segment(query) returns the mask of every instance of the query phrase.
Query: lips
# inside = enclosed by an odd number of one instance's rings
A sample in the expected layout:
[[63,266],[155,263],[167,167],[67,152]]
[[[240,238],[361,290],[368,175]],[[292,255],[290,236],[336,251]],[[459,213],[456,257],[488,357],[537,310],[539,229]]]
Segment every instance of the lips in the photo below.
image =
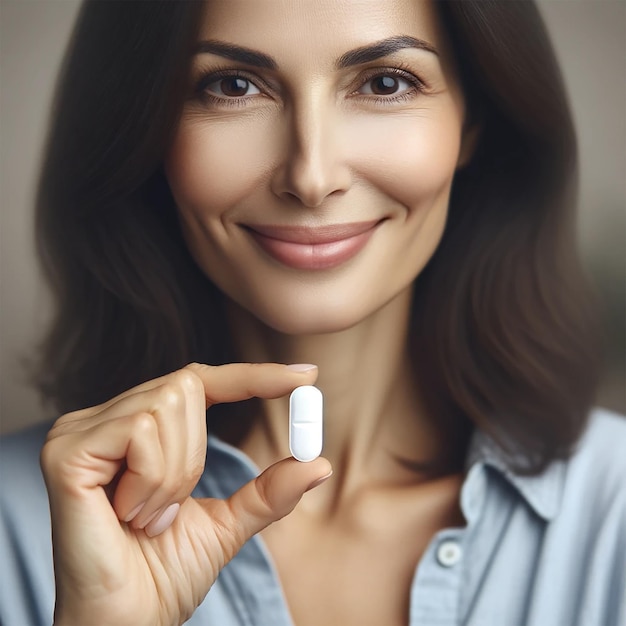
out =
[[382,220],[372,220],[370,221],[329,225],[317,227],[266,225],[244,225],[244,227],[263,251],[282,264],[295,269],[308,270],[330,269],[344,263],[355,256],[366,244]]

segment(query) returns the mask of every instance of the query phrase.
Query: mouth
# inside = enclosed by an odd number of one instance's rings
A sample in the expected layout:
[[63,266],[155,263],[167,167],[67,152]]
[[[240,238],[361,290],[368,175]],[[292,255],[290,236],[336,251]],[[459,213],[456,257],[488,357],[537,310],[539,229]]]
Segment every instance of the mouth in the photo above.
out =
[[244,228],[263,251],[275,260],[284,265],[298,270],[321,270],[336,267],[346,262],[358,254],[365,246],[383,219],[369,221],[329,225],[317,227],[266,225],[243,225]]

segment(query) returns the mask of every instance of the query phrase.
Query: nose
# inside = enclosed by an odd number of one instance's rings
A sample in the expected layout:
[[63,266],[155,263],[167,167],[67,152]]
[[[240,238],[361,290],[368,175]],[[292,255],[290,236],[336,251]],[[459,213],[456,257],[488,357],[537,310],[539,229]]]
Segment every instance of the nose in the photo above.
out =
[[296,200],[307,208],[316,208],[323,204],[324,200],[331,195],[347,191],[351,184],[351,173],[347,161],[347,147],[341,143],[340,114],[330,106],[323,103],[320,98],[310,97],[306,102],[294,103],[285,119],[286,129],[282,158],[274,173],[271,185],[273,193],[282,198]]

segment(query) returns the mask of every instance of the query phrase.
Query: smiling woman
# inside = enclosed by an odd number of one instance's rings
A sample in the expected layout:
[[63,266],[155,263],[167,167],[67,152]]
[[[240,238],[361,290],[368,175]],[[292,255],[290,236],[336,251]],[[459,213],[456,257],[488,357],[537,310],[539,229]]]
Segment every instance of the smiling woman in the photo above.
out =
[[[232,29],[232,3],[208,3],[201,35],[204,41],[193,68],[195,89],[184,107],[176,135],[164,162],[165,173],[179,212],[186,242],[198,265],[230,299],[278,332],[306,335],[339,331],[354,325],[385,306],[406,306],[412,282],[435,250],[443,232],[452,180],[471,130],[464,130],[464,103],[446,40],[438,28],[432,6],[410,2],[399,3],[392,12],[382,3],[374,3],[340,39],[334,29],[311,29],[322,6],[298,2],[281,9],[279,17],[260,5],[245,9],[253,15]],[[345,21],[346,5],[332,4],[324,9],[338,23]]]
[[[574,133],[555,58],[533,2],[386,0],[208,0],[204,2],[93,2],[84,3],[62,69],[38,194],[37,229],[41,258],[57,297],[58,314],[43,351],[36,381],[62,416],[51,426],[13,436],[1,461],[17,480],[0,491],[3,586],[0,598],[0,622],[10,624],[50,623],[65,624],[254,624],[280,626],[483,624],[615,624],[626,617],[623,532],[626,516],[623,455],[615,453],[626,428],[620,417],[592,408],[598,371],[595,315],[577,260],[572,222],[576,166]],[[324,455],[304,463],[289,457],[288,393],[315,384],[324,394]]]

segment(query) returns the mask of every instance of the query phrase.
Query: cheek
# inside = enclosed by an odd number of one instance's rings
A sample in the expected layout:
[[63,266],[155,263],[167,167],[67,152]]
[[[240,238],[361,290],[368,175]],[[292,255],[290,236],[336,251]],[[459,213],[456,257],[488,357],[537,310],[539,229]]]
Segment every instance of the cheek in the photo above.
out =
[[447,193],[456,169],[460,147],[461,128],[459,120],[443,111],[435,113],[426,111],[421,115],[419,111],[405,116],[388,117],[382,116],[370,118],[352,126],[351,138],[360,157],[356,168],[379,189],[409,210],[425,207]]
[[188,122],[182,124],[164,162],[165,170],[174,198],[183,214],[190,210],[194,213],[219,216],[226,210],[235,206],[255,189],[266,175],[268,167],[267,137],[258,124],[247,123],[239,118],[237,122],[198,123]]

